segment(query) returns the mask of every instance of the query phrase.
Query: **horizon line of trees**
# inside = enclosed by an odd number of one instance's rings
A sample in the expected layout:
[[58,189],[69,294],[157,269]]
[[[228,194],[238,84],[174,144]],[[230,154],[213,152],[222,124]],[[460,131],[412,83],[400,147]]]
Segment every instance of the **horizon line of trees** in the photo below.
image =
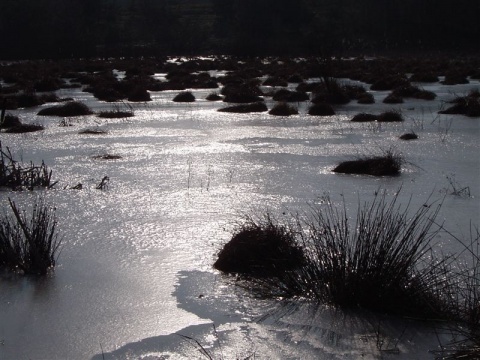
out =
[[93,0],[3,0],[0,4],[0,33],[2,37],[1,59],[66,58],[120,56],[140,56],[216,54],[247,55],[313,55],[363,53],[398,51],[461,51],[467,53],[478,53],[480,49],[480,0],[458,0],[454,3],[450,0],[365,0],[361,2],[352,0]]

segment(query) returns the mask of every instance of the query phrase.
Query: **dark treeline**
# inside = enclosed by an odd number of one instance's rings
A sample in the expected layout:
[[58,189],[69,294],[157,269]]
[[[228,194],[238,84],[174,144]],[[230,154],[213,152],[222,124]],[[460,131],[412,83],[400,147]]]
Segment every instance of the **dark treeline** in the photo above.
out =
[[206,54],[217,53],[243,55],[319,55],[327,53],[363,53],[399,51],[422,51],[443,50],[469,52],[479,52],[480,24],[480,0],[362,0],[106,0],[1,0],[0,7],[1,59],[164,55],[169,54]]

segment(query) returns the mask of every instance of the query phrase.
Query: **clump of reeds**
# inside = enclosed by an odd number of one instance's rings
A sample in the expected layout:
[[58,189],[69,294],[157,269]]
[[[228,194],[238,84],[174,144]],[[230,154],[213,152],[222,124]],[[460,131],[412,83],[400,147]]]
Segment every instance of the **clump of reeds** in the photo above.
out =
[[414,140],[418,139],[418,135],[416,133],[412,132],[408,133],[406,133],[401,135],[399,138],[399,139],[404,140]]
[[353,117],[351,121],[354,122],[368,122],[377,121],[378,119],[378,115],[376,115],[368,113],[358,113]]
[[[295,217],[293,222],[297,227],[286,240],[292,246],[299,246],[303,253],[301,262],[291,269],[279,268],[268,276],[254,276],[250,272],[245,285],[254,290],[257,295],[264,297],[299,299],[350,308],[361,308],[391,313],[427,318],[447,316],[448,310],[445,297],[449,294],[443,294],[444,261],[436,262],[428,260],[432,240],[440,230],[432,227],[440,207],[422,206],[411,215],[408,207],[398,206],[398,194],[388,201],[385,193],[378,193],[372,202],[359,205],[356,220],[351,220],[348,216],[345,206],[336,207],[327,196],[321,205],[312,208],[311,213],[305,218]],[[284,228],[281,224],[269,224],[274,234]],[[255,256],[255,249],[248,249],[247,256]],[[234,262],[237,249],[229,249]],[[252,266],[251,271],[255,274],[256,268]],[[267,261],[261,255],[260,260]],[[246,224],[247,229],[253,225]]]
[[101,155],[96,155],[92,157],[93,159],[98,160],[115,160],[122,159],[122,156],[118,155],[110,154],[105,154]]
[[281,89],[276,91],[273,95],[272,99],[275,101],[288,102],[300,102],[309,100],[309,96],[307,93],[298,91],[293,91],[286,89]]
[[269,114],[277,116],[288,116],[298,114],[298,112],[297,108],[287,103],[283,102],[275,104],[273,107],[269,112]]
[[22,133],[26,133],[39,131],[44,130],[43,126],[39,124],[21,124],[20,126],[12,127],[8,128],[3,131],[6,133],[17,133],[15,134]]
[[31,217],[27,218],[26,213],[19,210],[15,203],[9,199],[9,203],[13,216],[5,215],[0,220],[0,266],[8,268],[15,271],[20,271],[27,274],[45,275],[49,270],[55,266],[57,256],[61,242],[58,237],[56,229],[57,224],[57,220],[55,216],[55,209],[45,204],[41,201],[34,204]]
[[75,101],[71,101],[64,104],[45,108],[39,111],[37,115],[48,116],[59,116],[63,117],[80,116],[93,114],[89,107],[83,103]]
[[213,92],[209,94],[208,94],[206,98],[206,100],[211,101],[219,101],[223,99],[222,96],[220,96],[217,92]]
[[137,86],[139,87],[134,87],[129,93],[128,97],[128,101],[137,102],[147,102],[152,100],[150,94],[147,90],[147,89],[141,86]]
[[233,103],[250,103],[264,101],[264,99],[260,96],[264,94],[257,85],[249,84],[226,84],[222,89],[220,94],[224,95],[223,101]]
[[103,111],[99,112],[97,116],[101,118],[113,119],[118,118],[127,118],[135,116],[133,108],[130,104],[123,104],[125,105],[125,109],[121,109],[119,106],[115,106],[112,110]]
[[312,103],[325,103],[337,105],[343,105],[349,103],[351,100],[351,89],[347,89],[344,85],[341,85],[337,79],[328,77],[324,77],[322,82],[320,86],[312,92]]
[[371,90],[382,91],[388,90],[392,90],[400,86],[402,86],[408,83],[408,81],[404,75],[394,74],[393,75],[389,75],[385,76],[381,75],[379,78],[373,80],[373,82],[370,88]]
[[217,111],[221,112],[238,113],[264,112],[268,110],[268,109],[267,105],[263,102],[254,102],[256,103],[241,104],[218,109]]
[[444,85],[468,84],[470,82],[469,81],[466,75],[460,71],[450,71],[445,74],[445,79],[440,82]]
[[177,102],[193,102],[195,101],[195,97],[191,91],[182,91],[175,96],[172,101]]
[[417,82],[434,83],[439,81],[439,80],[438,76],[434,73],[430,72],[416,72],[411,76],[409,80],[413,82]]
[[436,94],[430,91],[422,89],[416,86],[409,84],[404,85],[397,88],[392,91],[391,95],[401,98],[413,98],[425,100],[433,100],[436,98]]
[[397,104],[402,103],[404,102],[402,97],[397,95],[393,93],[390,93],[383,101],[383,103],[390,104]]
[[358,96],[357,101],[360,104],[371,104],[375,103],[374,96],[370,93],[365,93]]
[[226,243],[218,255],[218,259],[214,264],[215,268],[224,272],[240,274],[256,277],[274,276],[278,273],[293,269],[302,265],[304,261],[302,250],[295,242],[295,236],[291,229],[287,226],[281,225],[277,222],[268,214],[263,219],[255,220],[251,217],[247,217],[245,223],[239,225],[230,241]]
[[107,134],[107,131],[103,129],[97,128],[90,128],[79,131],[79,134],[84,135],[103,135]]
[[335,115],[335,112],[333,108],[330,104],[324,103],[318,103],[316,104],[312,104],[312,106],[310,106],[308,110],[308,114],[314,116],[330,116]]
[[400,122],[404,121],[403,117],[400,111],[393,110],[389,110],[378,115],[377,120],[377,121],[382,122]]
[[21,126],[22,124],[18,116],[13,115],[9,113],[8,113],[4,115],[0,122],[0,128],[4,129],[14,127]]
[[39,166],[37,166],[32,163],[28,166],[21,165],[21,163],[14,159],[9,148],[3,148],[0,141],[0,186],[8,187],[13,190],[20,190],[25,189],[32,190],[37,187],[43,187],[49,189],[54,187],[57,182],[53,182],[51,178],[52,176],[52,171],[48,169],[44,162]]
[[44,129],[43,125],[35,124],[24,124],[20,121],[19,117],[11,114],[6,114],[0,122],[0,129],[2,129],[4,133],[23,133],[39,131]]
[[288,82],[283,78],[276,76],[271,76],[264,80],[264,81],[262,85],[267,86],[281,87],[285,87],[288,86]]
[[476,90],[472,90],[465,96],[461,97],[457,97],[450,102],[455,104],[446,109],[438,112],[441,114],[458,114],[465,115],[469,117],[480,117],[480,92],[477,88]]
[[400,175],[401,167],[404,161],[401,155],[390,149],[384,152],[384,154],[377,156],[365,157],[354,160],[345,161],[336,166],[333,171],[338,173],[353,174],[361,174],[377,176],[391,176]]

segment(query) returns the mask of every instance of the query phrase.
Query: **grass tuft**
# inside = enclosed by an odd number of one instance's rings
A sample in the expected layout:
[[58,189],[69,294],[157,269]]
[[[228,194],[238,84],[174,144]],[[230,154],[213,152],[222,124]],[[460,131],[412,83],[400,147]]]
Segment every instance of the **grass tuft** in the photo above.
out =
[[400,111],[394,110],[389,110],[378,115],[377,121],[380,122],[400,122],[404,121],[403,117]]
[[260,112],[264,112],[268,110],[268,108],[264,102],[254,102],[256,103],[241,104],[218,109],[217,111],[221,112],[236,113],[243,113]]
[[[293,222],[297,224],[296,230],[290,230],[281,243],[281,247],[301,249],[303,254],[292,268],[273,267],[269,276],[257,276],[258,267],[249,267],[248,277],[241,285],[252,289],[256,295],[267,298],[297,299],[349,308],[360,308],[383,312],[426,318],[448,317],[448,308],[446,298],[449,294],[444,294],[444,261],[435,262],[429,258],[432,240],[441,229],[432,227],[441,206],[422,206],[412,214],[408,205],[404,207],[397,204],[398,192],[390,201],[384,192],[379,192],[371,203],[359,204],[356,220],[352,221],[347,215],[346,206],[336,207],[327,196],[322,204],[312,207],[311,213],[304,218],[296,217]],[[264,264],[270,263],[269,259],[259,254],[256,248],[241,248],[242,242],[235,244],[232,240],[228,253],[242,267],[245,263],[244,258],[237,255],[254,256]],[[250,240],[249,232],[259,233],[266,238],[271,234],[283,234],[285,226],[270,222],[264,228],[247,222],[245,226],[245,237]],[[280,250],[280,246],[272,242],[267,254]]]
[[377,176],[394,176],[400,174],[402,163],[404,162],[403,158],[392,150],[387,150],[383,155],[361,158],[355,160],[345,161],[341,163],[332,170],[335,172],[349,174],[361,174]]
[[173,98],[174,103],[175,102],[195,102],[195,97],[191,91],[183,91],[179,93]]
[[295,235],[288,226],[279,225],[268,213],[264,218],[257,221],[248,217],[244,223],[238,226],[232,238],[223,248],[219,253],[217,261],[214,264],[214,268],[227,273],[234,273],[257,277],[272,276],[279,272],[291,270],[303,264],[303,255],[299,246],[295,244]]
[[49,189],[53,188],[57,182],[53,182],[51,179],[52,173],[42,160],[42,165],[37,166],[32,163],[26,167],[13,158],[13,156],[9,148],[3,148],[0,141],[0,187],[7,187],[13,190],[21,190],[25,188],[29,190],[39,187],[43,187]]
[[15,271],[20,271],[27,274],[45,275],[49,270],[55,266],[57,255],[61,242],[58,238],[56,230],[57,222],[55,215],[55,209],[45,204],[41,201],[34,204],[33,210],[31,218],[27,218],[25,212],[21,212],[13,201],[9,199],[10,210],[12,211],[14,217],[6,215],[0,220],[0,266],[8,268]]
[[297,108],[284,102],[280,102],[282,103],[277,103],[269,112],[269,114],[277,116],[288,116],[298,114],[298,112]]
[[418,135],[416,133],[412,132],[408,133],[406,133],[400,136],[399,139],[404,140],[414,140],[418,139]]
[[94,113],[88,108],[88,106],[80,102],[72,101],[64,104],[45,108],[39,111],[37,115],[46,116],[57,116],[66,117],[77,116],[90,115]]
[[335,115],[335,112],[331,105],[326,103],[317,103],[309,107],[308,112],[309,115],[318,116],[330,116]]

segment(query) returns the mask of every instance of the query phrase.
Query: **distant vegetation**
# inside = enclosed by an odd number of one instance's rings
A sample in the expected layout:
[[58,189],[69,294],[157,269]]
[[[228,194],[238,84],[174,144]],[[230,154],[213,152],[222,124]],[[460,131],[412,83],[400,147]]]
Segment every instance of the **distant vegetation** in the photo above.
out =
[[3,59],[97,57],[118,56],[142,56],[209,53],[245,55],[320,55],[327,52],[346,53],[350,52],[399,51],[462,50],[469,53],[478,51],[480,9],[474,1],[457,1],[452,12],[451,1],[443,0],[418,2],[413,0],[393,1],[367,0],[360,2],[352,0],[337,1],[331,0],[261,0],[175,0],[71,0],[67,1],[45,0],[0,1],[0,32],[13,35],[2,38],[2,55]]

